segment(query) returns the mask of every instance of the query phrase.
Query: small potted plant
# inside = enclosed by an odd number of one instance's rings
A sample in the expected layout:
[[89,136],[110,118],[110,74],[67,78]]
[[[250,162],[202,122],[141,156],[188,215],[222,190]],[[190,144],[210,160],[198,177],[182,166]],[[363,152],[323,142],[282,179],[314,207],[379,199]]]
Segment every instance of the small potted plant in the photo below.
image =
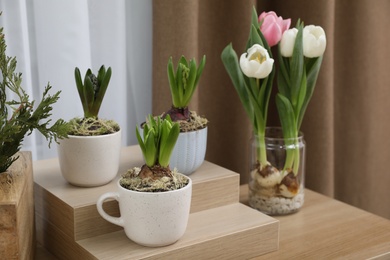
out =
[[68,133],[68,139],[62,140],[58,146],[59,161],[62,174],[65,179],[70,183],[77,186],[90,187],[103,185],[113,180],[116,176],[118,171],[121,145],[121,131],[119,126],[115,121],[98,118],[98,115],[105,93],[110,81],[112,72],[110,67],[106,70],[103,64],[99,70],[97,76],[91,72],[91,68],[87,70],[83,82],[79,69],[75,67],[75,79],[78,92],[83,108],[84,114],[83,118],[76,117],[70,120],[71,129]]
[[[33,176],[31,156],[31,152],[20,152],[24,138],[34,130],[38,130],[49,142],[49,147],[52,142],[67,137],[69,126],[64,120],[60,119],[50,126],[51,120],[52,105],[59,99],[60,91],[52,95],[48,94],[51,88],[50,83],[46,87],[39,103],[30,100],[29,96],[22,87],[22,74],[15,72],[17,62],[16,57],[10,57],[6,55],[6,44],[2,26],[0,32],[0,69],[1,73],[0,88],[0,207],[1,217],[0,232],[1,236],[0,249],[0,259],[32,258],[34,243],[34,211]],[[7,99],[12,95],[15,99]]]
[[188,175],[195,171],[204,161],[207,144],[207,126],[208,120],[204,117],[200,116],[194,111],[190,111],[188,106],[196,89],[204,68],[206,60],[206,56],[203,57],[198,67],[194,58],[189,61],[182,55],[175,70],[171,56],[170,60],[169,58],[167,69],[171,95],[172,97],[172,107],[161,116],[164,118],[168,115],[172,118],[172,121],[180,123],[180,134],[178,140],[171,157],[170,165],[177,168],[182,173]]
[[[171,170],[169,164],[171,154],[179,135],[179,124],[172,122],[169,115],[162,119],[159,117],[155,118],[150,115],[147,122],[144,126],[143,134],[141,137],[140,130],[136,129],[137,138],[145,160],[145,164],[141,167],[135,167],[127,171],[118,182],[117,188],[117,192],[111,192],[103,194],[98,200],[97,205],[98,211],[103,218],[112,223],[123,227],[128,238],[139,244],[152,247],[165,246],[176,242],[185,232],[188,220],[190,209],[192,190],[192,182],[190,178],[185,175],[179,173],[175,170]],[[103,209],[103,202],[108,199],[118,199],[121,217],[113,217],[108,215]]]

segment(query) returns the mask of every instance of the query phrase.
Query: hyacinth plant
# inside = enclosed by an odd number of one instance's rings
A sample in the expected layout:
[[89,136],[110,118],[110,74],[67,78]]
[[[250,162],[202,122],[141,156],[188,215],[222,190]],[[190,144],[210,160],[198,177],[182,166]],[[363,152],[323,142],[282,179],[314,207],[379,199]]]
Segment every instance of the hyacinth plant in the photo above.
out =
[[221,54],[221,58],[226,70],[229,75],[252,125],[255,134],[259,143],[257,155],[261,170],[268,165],[265,142],[265,131],[267,119],[268,107],[275,72],[274,69],[274,62],[269,44],[260,29],[261,24],[258,19],[257,12],[253,7],[250,34],[246,46],[247,53],[242,54],[239,61],[236,53],[231,44],[226,47]]
[[[172,101],[172,107],[161,116],[164,118],[169,114],[173,122],[180,122],[180,128],[182,132],[194,130],[205,127],[207,123],[207,119],[196,116],[196,113],[189,110],[188,106],[196,89],[206,63],[206,56],[204,55],[198,67],[195,58],[188,60],[182,55],[175,70],[172,58],[171,56],[167,65],[167,71]],[[194,126],[187,124],[191,122]]]
[[76,85],[82,105],[84,113],[84,118],[75,118],[70,121],[72,128],[71,132],[68,134],[83,136],[91,136],[109,134],[119,131],[119,125],[112,120],[104,120],[98,118],[99,111],[111,78],[112,73],[111,66],[107,70],[103,64],[98,71],[97,77],[89,68],[84,76],[84,80],[83,82],[79,68],[76,67],[74,73]]
[[[48,94],[51,88],[50,83],[45,87],[42,98],[38,104],[30,100],[29,96],[22,87],[22,74],[15,72],[17,64],[16,57],[10,57],[6,55],[6,44],[3,32],[3,26],[0,29],[0,68],[1,72],[0,91],[0,174],[6,172],[7,170],[18,157],[16,154],[21,148],[24,137],[31,134],[34,129],[38,130],[49,142],[49,148],[52,141],[58,142],[58,139],[66,138],[69,126],[64,120],[58,119],[54,124],[50,125],[51,119],[52,105],[56,103],[59,99],[60,91],[52,95]],[[6,95],[11,93],[17,98],[9,101]]]
[[145,162],[141,169],[135,168],[131,169],[123,175],[120,181],[121,186],[131,190],[152,192],[167,191],[181,188],[187,184],[188,180],[170,169],[169,164],[171,155],[179,135],[180,131],[179,124],[172,121],[169,115],[168,115],[163,119],[149,115],[143,129],[143,135],[140,132],[137,126],[136,129],[136,136],[144,158]]
[[173,123],[169,115],[164,119],[159,118],[158,116],[156,120],[153,116],[149,115],[147,122],[144,126],[143,139],[137,126],[136,133],[137,139],[145,159],[146,165],[151,168],[158,166],[165,168],[169,168],[169,162],[171,154],[180,132],[179,125],[178,123]]

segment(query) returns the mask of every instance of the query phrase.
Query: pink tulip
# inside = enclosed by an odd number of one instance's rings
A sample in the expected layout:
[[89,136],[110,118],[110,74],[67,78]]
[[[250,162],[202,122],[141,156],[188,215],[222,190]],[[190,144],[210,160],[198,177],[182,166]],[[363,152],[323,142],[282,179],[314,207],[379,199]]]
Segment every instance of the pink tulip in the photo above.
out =
[[277,16],[276,12],[271,11],[269,12],[263,12],[259,17],[259,21],[262,21],[262,25],[261,25],[260,29],[264,36],[267,41],[268,45],[271,47],[277,44],[281,39],[284,31],[285,31],[289,28],[291,23],[291,19],[284,19],[280,16]]

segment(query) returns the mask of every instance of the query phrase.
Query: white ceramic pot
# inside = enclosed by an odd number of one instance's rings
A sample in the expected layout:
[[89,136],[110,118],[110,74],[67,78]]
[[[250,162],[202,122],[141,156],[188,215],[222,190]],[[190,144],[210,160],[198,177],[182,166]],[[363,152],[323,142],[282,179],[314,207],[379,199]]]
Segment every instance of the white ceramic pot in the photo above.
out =
[[[129,190],[122,187],[118,180],[116,192],[109,192],[101,195],[97,202],[97,208],[100,215],[106,220],[116,225],[122,226],[128,238],[140,245],[152,247],[157,247],[169,245],[174,243],[182,237],[185,232],[187,225],[189,216],[192,192],[192,181],[188,176],[189,182],[186,186],[178,190],[163,192],[141,192]],[[116,199],[119,203],[120,217],[113,217],[107,214],[103,209],[103,202],[108,199]]]
[[62,175],[69,183],[77,186],[88,187],[100,186],[108,183],[114,179],[118,172],[121,147],[121,130],[112,134],[97,136],[76,136],[70,135],[68,139],[62,139],[57,147],[60,167]]
[[177,141],[172,153],[170,160],[170,169],[177,168],[178,172],[188,175],[192,173],[201,166],[205,158],[206,151],[207,145],[207,127],[200,130],[180,133]]

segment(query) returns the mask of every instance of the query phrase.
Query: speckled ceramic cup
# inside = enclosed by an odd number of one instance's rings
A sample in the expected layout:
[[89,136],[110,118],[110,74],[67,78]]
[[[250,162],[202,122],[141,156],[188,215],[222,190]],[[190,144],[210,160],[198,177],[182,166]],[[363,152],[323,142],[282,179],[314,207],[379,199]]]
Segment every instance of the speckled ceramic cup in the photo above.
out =
[[[178,190],[163,192],[139,192],[126,189],[121,186],[118,180],[117,187],[117,192],[109,192],[101,195],[97,202],[97,208],[100,215],[109,222],[123,227],[127,237],[136,243],[144,246],[153,247],[157,247],[169,245],[174,243],[182,237],[185,232],[187,226],[190,210],[192,190],[192,181],[188,176],[189,182],[186,186]],[[103,209],[103,202],[109,199],[116,199],[119,203],[121,217],[113,217],[107,214]]]

